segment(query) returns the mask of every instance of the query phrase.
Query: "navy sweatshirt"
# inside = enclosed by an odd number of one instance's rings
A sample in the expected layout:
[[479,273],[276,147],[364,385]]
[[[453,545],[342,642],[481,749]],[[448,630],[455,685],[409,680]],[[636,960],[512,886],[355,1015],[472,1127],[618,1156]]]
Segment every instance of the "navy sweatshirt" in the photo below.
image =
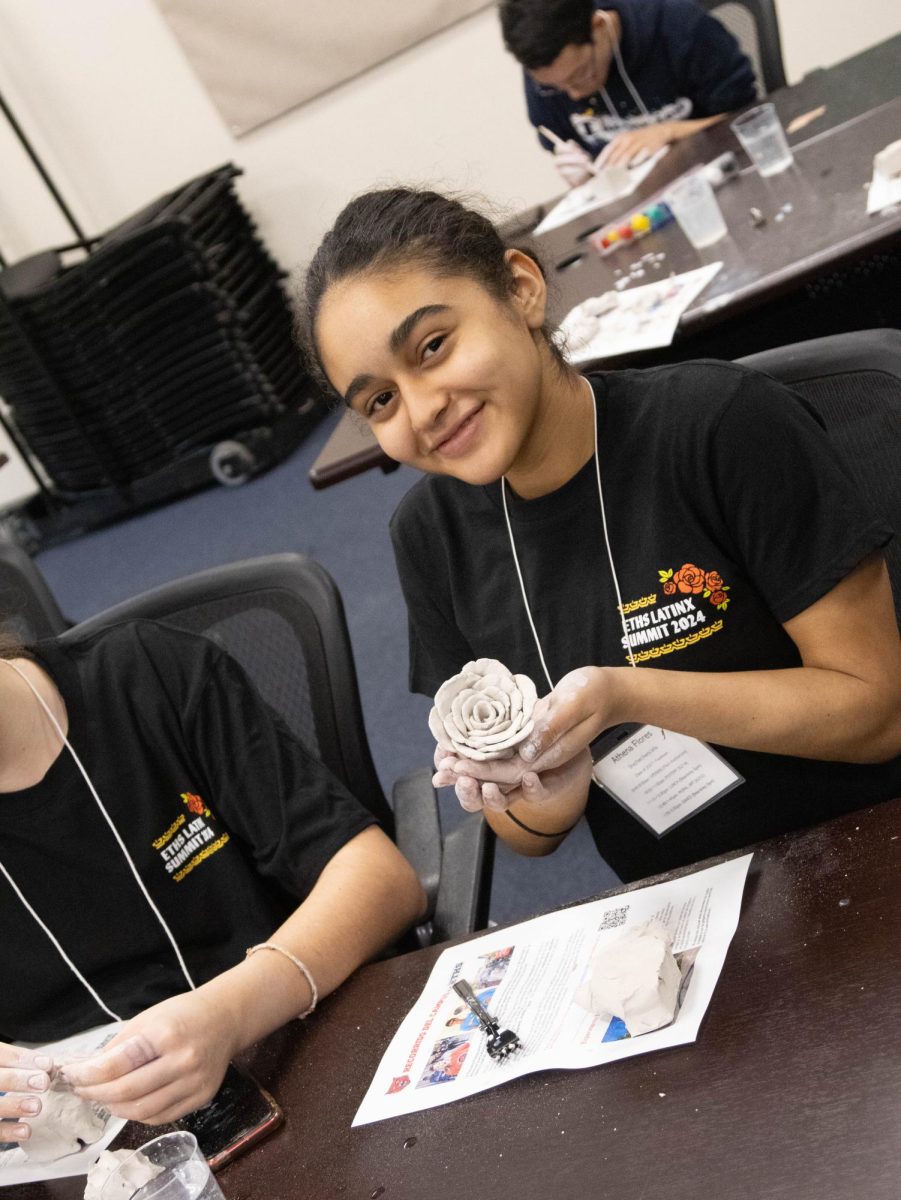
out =
[[[572,139],[595,157],[616,134],[656,122],[705,118],[737,109],[755,100],[756,87],[751,64],[725,27],[690,0],[596,0],[595,8],[616,11],[622,22],[621,53],[629,77],[651,116],[645,116],[633,98],[613,59],[605,89],[614,112],[610,111],[602,91],[574,102],[565,92],[540,86],[524,71],[528,114],[533,126],[544,125],[564,139]],[[550,142],[540,136],[544,149],[552,149]]]

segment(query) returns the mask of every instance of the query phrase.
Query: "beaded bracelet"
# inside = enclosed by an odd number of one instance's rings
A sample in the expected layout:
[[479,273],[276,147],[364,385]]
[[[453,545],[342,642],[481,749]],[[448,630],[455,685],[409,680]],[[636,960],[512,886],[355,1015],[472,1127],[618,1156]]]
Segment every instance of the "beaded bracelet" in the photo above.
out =
[[298,1014],[298,1019],[307,1018],[315,1009],[318,1002],[318,989],[312,976],[305,964],[292,953],[282,946],[273,942],[265,942],[247,948],[245,957],[249,957],[259,950],[266,949],[276,951],[292,962],[304,977],[311,991],[312,999],[307,1009]]

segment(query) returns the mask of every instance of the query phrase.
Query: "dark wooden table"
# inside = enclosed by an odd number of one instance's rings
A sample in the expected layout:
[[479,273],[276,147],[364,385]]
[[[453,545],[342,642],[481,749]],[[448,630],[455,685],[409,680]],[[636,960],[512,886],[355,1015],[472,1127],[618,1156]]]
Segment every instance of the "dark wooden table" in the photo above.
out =
[[[383,1200],[593,1200],[594,1196],[627,1200],[899,1200],[901,1186],[901,799],[758,846],[749,873],[738,928],[697,1042],[586,1070],[542,1072],[444,1107],[353,1129],[349,1126],[386,1046],[424,984],[439,947],[363,968],[304,1025],[282,1030],[251,1054],[253,1069],[286,1109],[286,1126],[219,1176],[227,1200],[328,1200],[385,1196]],[[81,1193],[79,1180],[17,1190],[16,1200],[72,1200]]]
[[[894,262],[901,253],[901,213],[866,216],[864,184],[870,179],[874,153],[901,135],[901,101],[898,96],[901,73],[901,34],[831,68],[817,71],[771,96],[784,125],[824,104],[825,113],[790,137],[797,166],[765,181],[748,164],[726,122],[674,145],[634,194],[535,239],[535,245],[550,273],[553,318],[559,320],[575,303],[608,290],[646,253],[665,253],[659,272],[686,271],[710,261],[724,261],[724,268],[682,317],[674,346],[663,352],[630,357],[631,366],[705,355],[731,358],[835,330],[801,305],[799,292],[819,285],[828,290],[836,272],[875,254]],[[744,168],[739,179],[727,183],[718,193],[730,237],[702,252],[695,251],[675,224],[602,258],[588,245],[588,235],[660,193],[670,182],[692,166],[710,161],[728,149],[735,150]],[[382,453],[370,431],[346,413],[309,472],[313,487],[322,488],[378,465],[389,471],[394,464]],[[869,286],[863,282],[837,318],[845,329],[886,322],[877,317],[865,320],[858,293]],[[542,206],[526,211],[506,230],[513,240],[524,238],[545,212]],[[748,222],[751,207],[761,209],[767,223],[758,229]],[[775,219],[785,203],[793,210]]]
[[[604,223],[602,209],[537,239],[555,278],[552,319],[560,320],[576,303],[609,290],[648,254],[665,253],[661,273],[688,271],[710,262],[723,261],[723,268],[680,318],[679,337],[683,340],[772,301],[857,255],[901,242],[901,207],[868,216],[865,186],[871,178],[873,153],[901,135],[901,97],[834,128],[812,135],[794,147],[795,166],[764,180],[750,164],[716,192],[729,232],[728,236],[703,251],[695,250],[675,223],[603,257],[587,243],[587,235]],[[654,171],[656,191],[685,170],[689,151],[685,144],[672,150]],[[704,132],[707,161],[728,145],[729,131],[723,126]],[[752,208],[762,213],[766,223],[756,227],[749,218]],[[645,276],[632,285],[652,282],[656,275],[649,265]]]

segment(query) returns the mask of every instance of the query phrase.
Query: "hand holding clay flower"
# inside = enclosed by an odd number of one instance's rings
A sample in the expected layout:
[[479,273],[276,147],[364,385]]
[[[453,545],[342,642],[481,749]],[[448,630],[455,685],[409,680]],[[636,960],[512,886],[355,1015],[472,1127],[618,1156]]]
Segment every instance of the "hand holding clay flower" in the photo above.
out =
[[480,761],[512,757],[515,747],[525,740],[533,728],[532,716],[537,697],[535,686],[527,676],[513,674],[497,660],[484,658],[466,664],[460,672],[443,683],[435,697],[435,704],[429,715],[429,727],[438,744],[465,758]]
[[430,717],[430,727],[438,742],[433,783],[436,787],[453,786],[463,809],[473,812],[485,809],[499,813],[515,804],[561,811],[556,823],[567,829],[579,816],[585,804],[591,767],[588,750],[562,761],[558,767],[537,772],[519,756],[522,747],[536,735],[536,723],[551,697],[536,702],[534,685],[525,676],[513,675],[496,660],[484,659],[471,663],[439,689]]

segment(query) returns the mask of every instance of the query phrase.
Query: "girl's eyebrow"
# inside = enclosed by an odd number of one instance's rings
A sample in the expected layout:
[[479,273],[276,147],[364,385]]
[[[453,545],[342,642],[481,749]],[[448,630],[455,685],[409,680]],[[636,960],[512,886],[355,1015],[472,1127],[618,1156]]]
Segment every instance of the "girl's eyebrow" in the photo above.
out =
[[[441,304],[433,304],[420,307],[406,316],[391,333],[388,340],[388,345],[391,352],[396,352],[403,346],[418,323],[427,317],[445,313],[450,311],[450,306]],[[358,393],[370,385],[376,377],[364,373],[356,376],[351,382],[344,395],[344,402],[349,408]]]
[[393,331],[389,338],[388,344],[391,351],[395,352],[403,346],[419,321],[429,316],[450,312],[449,306],[441,304],[433,304],[420,307],[405,317]]
[[373,381],[374,377],[368,374],[359,374],[351,382],[344,396],[344,402],[348,407],[352,407],[352,403],[357,394],[368,386]]

